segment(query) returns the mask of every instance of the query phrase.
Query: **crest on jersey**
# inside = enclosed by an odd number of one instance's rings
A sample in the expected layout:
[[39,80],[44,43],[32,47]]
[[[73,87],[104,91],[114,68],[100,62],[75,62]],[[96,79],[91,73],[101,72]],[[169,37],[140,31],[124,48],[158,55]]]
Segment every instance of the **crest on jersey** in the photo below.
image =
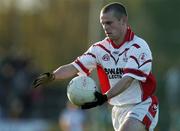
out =
[[156,104],[155,103],[152,107],[153,110],[156,111],[157,111],[157,107],[158,108]]
[[156,104],[153,104],[150,109],[152,113],[153,112],[156,112],[158,108]]
[[140,63],[144,63],[147,59],[147,54],[145,53],[141,53],[139,57],[139,61]]
[[116,55],[119,54],[119,51],[113,51],[112,53]]
[[128,61],[127,52],[127,51],[124,52],[123,61],[126,62]]
[[110,56],[107,54],[106,54],[101,58],[105,61],[109,61],[110,60]]

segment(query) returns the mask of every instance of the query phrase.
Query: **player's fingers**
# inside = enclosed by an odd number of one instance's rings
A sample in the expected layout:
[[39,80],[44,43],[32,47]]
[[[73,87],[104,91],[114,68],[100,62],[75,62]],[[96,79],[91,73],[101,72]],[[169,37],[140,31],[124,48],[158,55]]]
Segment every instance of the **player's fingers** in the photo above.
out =
[[43,74],[39,75],[36,79],[35,81],[37,81],[43,79],[45,79],[50,76],[46,73]]
[[32,84],[34,86],[35,86],[41,82],[39,80],[35,80]]
[[35,82],[38,83],[43,83],[47,81],[47,79],[45,78],[41,78],[43,79],[39,79]]
[[42,79],[53,77],[53,74],[52,74],[48,72],[42,74],[37,78]]
[[35,87],[32,88],[36,88],[40,86],[41,85],[43,84],[40,83],[33,86]]
[[35,88],[36,88],[44,83],[44,81],[40,79],[41,80],[35,80],[32,85],[34,89]]
[[98,104],[97,102],[88,102],[90,103],[86,103],[81,106],[81,109],[88,109],[96,107]]
[[47,77],[40,77],[42,78],[38,78],[33,82],[36,83],[41,83],[39,82],[43,83],[49,80],[48,79]]
[[47,74],[43,74],[39,76],[38,79],[43,79],[48,77],[48,75]]
[[35,79],[32,84],[35,85],[38,81],[40,79]]
[[39,83],[35,83],[33,86],[33,88],[36,88],[44,84],[43,82],[37,82]]
[[94,94],[96,98],[101,98],[102,96],[102,94],[96,91]]

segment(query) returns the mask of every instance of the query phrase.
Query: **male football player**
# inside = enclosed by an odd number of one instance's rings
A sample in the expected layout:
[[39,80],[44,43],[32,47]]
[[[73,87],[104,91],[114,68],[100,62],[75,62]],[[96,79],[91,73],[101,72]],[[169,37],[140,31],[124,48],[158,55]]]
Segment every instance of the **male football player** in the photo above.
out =
[[84,104],[81,108],[84,109],[89,109],[101,105],[106,102],[113,106],[112,113],[112,120],[113,126],[115,131],[153,131],[157,124],[158,120],[158,111],[159,109],[157,97],[154,94],[156,87],[156,82],[153,75],[151,71],[152,65],[152,56],[151,51],[146,41],[134,34],[134,33],[128,24],[128,18],[127,13],[125,8],[122,4],[118,3],[111,3],[102,8],[100,15],[100,22],[102,26],[107,37],[101,41],[93,44],[84,54],[79,57],[73,62],[69,64],[61,66],[52,73],[45,73],[39,76],[33,83],[34,87],[37,87],[48,82],[55,80],[65,79],[73,76],[77,74],[89,75],[93,69],[97,69],[102,93],[95,92],[96,101]]

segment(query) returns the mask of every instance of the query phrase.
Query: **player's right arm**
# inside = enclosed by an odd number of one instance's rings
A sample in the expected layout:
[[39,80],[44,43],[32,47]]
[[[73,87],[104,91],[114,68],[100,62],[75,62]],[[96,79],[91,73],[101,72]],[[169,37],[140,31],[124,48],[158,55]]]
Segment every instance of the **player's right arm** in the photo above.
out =
[[73,76],[78,73],[78,71],[72,63],[69,64],[61,66],[57,69],[51,73],[52,72],[47,72],[39,75],[33,82],[32,86],[34,87],[32,88],[36,88],[42,85],[44,85],[51,82],[55,80],[59,80],[68,78]]
[[96,52],[94,48],[94,46],[91,46],[84,54],[79,57],[73,62],[72,63],[61,66],[57,69],[51,73],[50,72],[44,73],[40,75],[34,80],[33,84],[32,84],[34,88],[38,87],[42,85],[44,85],[52,81],[56,80],[60,80],[64,79],[69,78],[77,74],[89,75],[90,71],[95,68],[96,68]]
[[69,64],[61,66],[57,69],[54,71],[53,70],[54,78],[58,80],[65,79],[71,77],[75,75],[79,72],[72,63]]

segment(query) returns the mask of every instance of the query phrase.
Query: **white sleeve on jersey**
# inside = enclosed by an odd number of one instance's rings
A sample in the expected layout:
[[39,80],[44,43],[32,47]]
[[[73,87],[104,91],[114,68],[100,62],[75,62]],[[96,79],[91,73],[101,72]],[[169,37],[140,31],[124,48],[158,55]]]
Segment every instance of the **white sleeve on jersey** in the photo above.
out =
[[96,54],[95,47],[92,45],[84,54],[80,56],[72,63],[79,71],[79,73],[77,74],[82,75],[80,74],[85,75],[89,75],[90,72],[95,68],[96,68],[97,63],[96,60]]
[[142,42],[141,40],[141,44],[137,44],[137,46],[132,46],[128,52],[129,59],[128,60],[128,61],[125,66],[124,71],[124,75],[122,76],[127,76],[127,75],[132,77],[136,79],[141,81],[145,81],[151,70],[152,64],[152,55],[150,50],[146,42],[144,41]]

